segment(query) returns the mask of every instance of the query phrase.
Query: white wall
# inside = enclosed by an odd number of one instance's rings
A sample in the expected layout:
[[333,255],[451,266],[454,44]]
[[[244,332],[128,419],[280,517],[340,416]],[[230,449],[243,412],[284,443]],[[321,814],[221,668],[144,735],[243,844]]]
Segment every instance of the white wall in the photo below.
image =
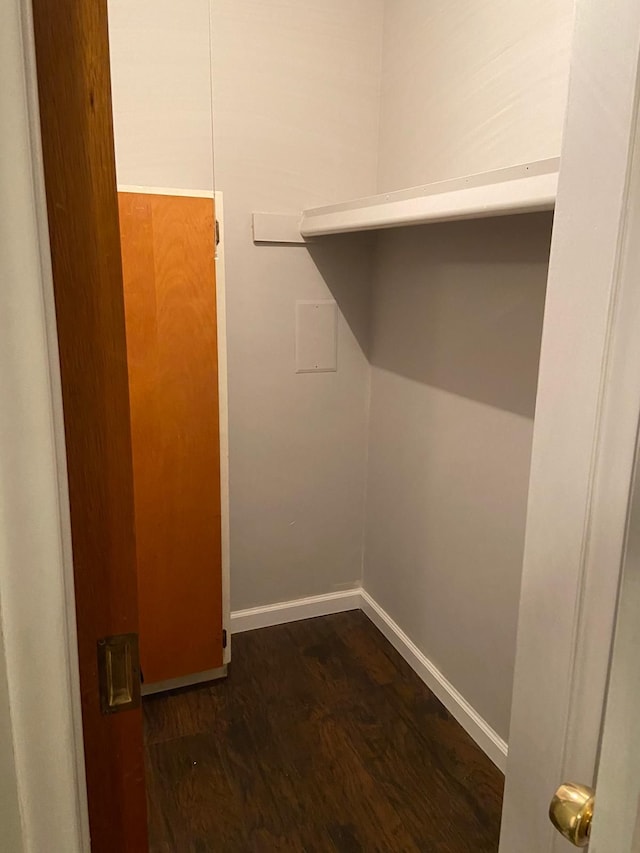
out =
[[403,229],[379,236],[371,356],[372,378],[364,586],[497,733],[507,739],[516,634],[531,443],[551,225],[550,214]]
[[120,184],[195,189],[213,189],[213,173],[209,17],[209,0],[109,0],[108,4],[117,178]]
[[[371,346],[372,380],[364,586],[501,738],[508,737],[533,420],[552,216],[536,215],[405,229],[378,235]],[[378,190],[394,189],[559,155],[570,49],[572,0],[539,1],[389,0],[385,3]]]
[[[254,246],[251,233],[252,211],[283,212],[559,154],[566,85],[572,0],[473,2],[469,0],[212,0],[212,47],[216,188],[224,192],[229,365],[232,606],[234,610],[355,586],[362,579],[366,441],[370,441],[364,582],[368,590],[502,737],[507,735],[535,387],[550,226],[549,216],[515,218],[318,241],[314,246]],[[208,0],[130,3],[110,0],[118,175],[122,183],[202,187],[211,186]],[[296,300],[334,298],[340,307],[338,373],[295,374],[294,355]]]
[[[382,0],[289,0],[211,0],[215,123],[216,188],[225,194],[225,248],[229,389],[232,609],[351,587],[361,579],[366,411],[368,397],[367,326],[370,259],[366,240],[337,241],[335,250],[253,246],[250,215],[254,210],[287,211],[373,191],[376,183]],[[116,155],[119,183],[197,188],[212,187],[209,0],[136,0],[109,0]],[[334,297],[340,306],[337,374],[296,374],[294,362],[295,301]]]
[[379,192],[393,190],[559,155],[569,60],[573,0],[387,0],[385,7],[380,137]]
[[[251,211],[289,212],[340,198],[365,194],[376,187],[378,100],[382,7],[380,0],[212,0],[216,185],[225,195],[225,243],[229,361],[232,610],[359,585],[361,577],[366,419],[368,395],[367,331],[371,261],[367,238],[336,240],[314,248],[252,245]],[[294,361],[295,301],[334,297],[340,306],[337,373],[296,374]]]

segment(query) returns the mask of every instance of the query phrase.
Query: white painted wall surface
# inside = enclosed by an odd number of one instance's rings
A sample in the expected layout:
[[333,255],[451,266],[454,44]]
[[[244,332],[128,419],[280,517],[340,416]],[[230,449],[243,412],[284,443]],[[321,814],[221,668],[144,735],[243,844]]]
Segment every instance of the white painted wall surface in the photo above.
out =
[[[407,229],[379,234],[373,303],[371,406],[364,586],[493,729],[506,740],[508,735],[536,384],[552,220],[547,214]],[[388,191],[559,155],[567,87],[573,5],[571,0],[481,0],[388,0],[385,4],[377,191]]]
[[[232,610],[358,586],[361,576],[366,422],[368,398],[367,332],[371,262],[367,238],[326,241],[316,247],[256,246],[252,243],[251,212],[296,212],[305,207],[373,192],[377,165],[378,92],[382,13],[382,0],[212,0],[216,185],[225,195],[225,221],[229,374]],[[334,298],[339,306],[337,373],[295,374],[295,301]]]
[[568,76],[573,0],[387,0],[385,5],[378,193],[559,155]]
[[[364,586],[498,733],[507,736],[534,400],[551,217],[523,217],[321,241],[311,246],[254,246],[250,230],[253,211],[284,212],[554,155],[559,153],[569,51],[571,0],[529,3],[395,0],[212,0],[212,47],[216,185],[224,192],[229,360],[232,610],[324,593],[359,584],[362,577],[365,473],[368,435],[370,443]],[[196,187],[211,186],[208,8],[206,0],[191,0],[178,12],[173,0],[152,4],[110,0],[118,172],[121,182]],[[330,298],[339,308],[338,373],[295,373],[296,302]],[[369,313],[376,317],[370,353]]]
[[209,0],[109,0],[108,5],[117,175],[119,184],[196,189],[213,189],[213,173],[209,17]]
[[372,378],[364,586],[502,739],[507,739],[516,635],[532,431],[551,224],[551,215],[540,214],[471,222],[424,226],[379,235],[372,328]]

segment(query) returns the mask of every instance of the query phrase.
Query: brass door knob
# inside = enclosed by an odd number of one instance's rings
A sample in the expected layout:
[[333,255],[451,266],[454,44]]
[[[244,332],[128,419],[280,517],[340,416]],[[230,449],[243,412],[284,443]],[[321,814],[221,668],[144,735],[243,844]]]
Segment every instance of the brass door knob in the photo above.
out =
[[573,783],[564,783],[558,788],[551,801],[549,812],[550,820],[558,831],[573,844],[578,847],[584,847],[588,846],[593,814],[595,791],[589,787]]

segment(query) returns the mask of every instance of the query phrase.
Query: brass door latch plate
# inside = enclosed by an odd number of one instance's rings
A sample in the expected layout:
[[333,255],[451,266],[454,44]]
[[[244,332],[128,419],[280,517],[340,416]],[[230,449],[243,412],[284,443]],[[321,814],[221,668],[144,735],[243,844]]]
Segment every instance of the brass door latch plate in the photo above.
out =
[[106,715],[139,707],[141,700],[141,685],[138,640],[138,634],[129,633],[106,637],[98,640],[97,649],[101,712]]

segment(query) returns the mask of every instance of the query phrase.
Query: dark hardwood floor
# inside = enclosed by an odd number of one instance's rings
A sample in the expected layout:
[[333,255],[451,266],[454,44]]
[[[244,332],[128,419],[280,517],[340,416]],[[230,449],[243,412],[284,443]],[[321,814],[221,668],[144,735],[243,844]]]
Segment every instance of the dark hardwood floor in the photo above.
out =
[[363,853],[493,853],[497,851],[503,780],[501,774],[364,615],[355,611],[236,635],[233,639],[233,661],[227,681],[145,700],[147,782],[152,853],[269,853],[273,851]]

